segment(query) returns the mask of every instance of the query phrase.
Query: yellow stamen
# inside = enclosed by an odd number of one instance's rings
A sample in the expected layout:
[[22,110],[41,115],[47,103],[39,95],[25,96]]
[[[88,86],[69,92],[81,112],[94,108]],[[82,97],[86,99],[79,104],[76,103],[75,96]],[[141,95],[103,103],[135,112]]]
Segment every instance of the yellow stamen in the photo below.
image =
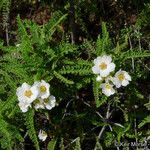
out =
[[49,102],[49,99],[44,99],[44,102],[47,103]]
[[103,62],[103,64],[102,62],[99,66],[101,70],[103,70],[107,69],[107,64]]
[[106,89],[110,90],[111,88],[110,84],[106,84],[105,87]]
[[123,81],[125,78],[124,73],[123,75],[122,73],[118,75],[118,79],[121,81]]
[[46,87],[44,86],[40,86],[40,91],[42,92],[46,92]]
[[26,97],[30,98],[33,94],[31,90],[26,90],[24,94]]

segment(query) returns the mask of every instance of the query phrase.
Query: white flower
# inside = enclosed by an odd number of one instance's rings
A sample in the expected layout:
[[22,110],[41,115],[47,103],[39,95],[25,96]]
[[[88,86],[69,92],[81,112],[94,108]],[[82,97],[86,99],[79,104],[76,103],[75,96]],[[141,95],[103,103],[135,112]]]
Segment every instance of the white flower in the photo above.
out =
[[47,84],[44,80],[41,80],[41,82],[35,82],[34,85],[36,85],[38,87],[39,93],[38,97],[43,98],[41,99],[45,99],[49,97],[50,95],[50,91],[49,90],[50,86],[48,82]]
[[96,81],[101,81],[102,79],[102,78],[99,74],[96,79]]
[[94,74],[98,74],[102,77],[105,77],[109,75],[110,73],[110,72],[114,71],[115,67],[115,64],[111,62],[112,60],[113,59],[109,56],[104,55],[100,57],[98,57],[95,59],[94,60],[94,67],[93,65],[92,70]]
[[38,109],[44,109],[45,108],[43,99],[40,99],[40,98],[36,100],[34,104],[34,108],[37,110]]
[[27,112],[29,107],[31,107],[31,104],[30,104],[25,101],[20,101],[19,104],[18,104],[22,112]]
[[38,137],[41,141],[45,141],[47,137],[47,133],[45,131],[41,130],[40,129],[38,136]]
[[38,90],[36,86],[31,86],[26,83],[23,83],[22,86],[17,88],[16,94],[18,97],[19,102],[29,103],[30,104],[31,103],[37,98],[38,94]]
[[101,83],[102,93],[105,94],[107,96],[113,95],[115,92],[114,88],[113,90],[113,85],[112,85],[108,83],[103,83],[102,85]]
[[45,107],[49,110],[51,110],[54,106],[55,108],[56,102],[56,98],[52,95],[48,98],[50,99],[45,99],[44,101]]
[[16,44],[16,47],[19,47],[20,45],[21,44]]
[[113,80],[114,85],[118,88],[120,88],[122,86],[126,86],[130,83],[128,82],[131,81],[131,76],[125,71],[119,70],[118,73],[117,71]]

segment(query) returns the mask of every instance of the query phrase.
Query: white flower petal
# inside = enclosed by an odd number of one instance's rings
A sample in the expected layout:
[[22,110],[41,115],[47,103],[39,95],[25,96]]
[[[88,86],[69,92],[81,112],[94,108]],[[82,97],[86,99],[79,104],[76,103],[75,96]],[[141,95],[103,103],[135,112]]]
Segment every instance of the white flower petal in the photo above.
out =
[[50,94],[50,92],[48,91],[46,92],[44,93],[46,94],[41,94],[41,98],[44,99],[48,98]]
[[112,81],[114,85],[118,88],[122,87],[121,86],[121,84],[118,79],[114,77]]
[[43,99],[39,99],[37,100],[36,100],[34,104],[34,108],[37,110],[38,109],[44,109],[45,107]]
[[99,74],[100,72],[99,68],[96,66],[94,66],[93,65],[92,70],[94,74]]
[[122,82],[122,86],[127,86],[129,83],[129,81],[127,80],[123,80]]
[[19,102],[19,104],[18,104],[22,112],[27,112],[29,107],[31,107],[31,105],[29,103],[25,102],[21,101],[23,102]]
[[99,64],[100,61],[102,57],[98,56],[100,57],[96,57],[98,58],[94,59],[94,63],[95,65]]
[[93,73],[96,74],[100,74],[101,77],[105,77],[109,75],[110,73],[110,72],[114,71],[115,67],[115,64],[110,62],[112,61],[112,58],[110,56],[104,55],[100,57],[98,57],[95,59],[94,60],[94,66],[92,68]]
[[16,94],[18,97],[18,101],[21,101],[19,102],[24,101],[25,102],[26,101],[28,103],[32,103],[37,97],[38,93],[38,89],[36,87],[32,86],[32,87],[26,83],[23,83],[21,87],[17,88]]
[[108,64],[111,63],[112,59],[111,56],[103,55],[102,57],[102,61],[104,61]]
[[125,73],[125,78],[130,81],[131,81],[131,77],[126,71]]
[[50,86],[48,82],[47,84],[44,80],[41,80],[41,82],[38,82],[34,84],[37,86],[39,93],[38,97],[44,99],[48,98],[50,95],[50,91],[49,90]]
[[39,81],[35,81],[33,85],[33,86],[37,86],[41,83]]
[[100,76],[103,77],[107,77],[108,76],[110,72],[107,70],[101,70],[100,72]]
[[30,89],[32,87],[30,85],[25,82],[25,83],[22,84],[22,88],[26,89]]
[[45,131],[41,130],[40,129],[38,136],[38,137],[41,141],[45,141],[47,137],[47,133]]
[[126,86],[130,83],[128,82],[131,81],[131,78],[129,74],[125,71],[119,70],[120,71],[116,72],[114,79],[114,82],[113,82],[117,88],[121,87],[122,86]]
[[46,108],[49,110],[51,110],[54,106],[55,108],[56,103],[56,99],[52,94],[49,98],[49,101],[46,103],[44,103]]
[[103,83],[102,85],[101,83],[102,93],[106,95],[106,96],[110,96],[114,94],[115,92],[114,88],[113,90],[113,85],[112,85],[108,83]]
[[96,79],[96,81],[101,81],[102,79],[102,78],[99,74]]
[[111,72],[115,70],[115,64],[114,63],[110,63],[108,66],[110,71]]
[[31,100],[33,103],[34,99],[35,101],[38,96],[39,92],[37,87],[36,86],[32,86],[30,90],[32,91],[33,95],[31,96]]

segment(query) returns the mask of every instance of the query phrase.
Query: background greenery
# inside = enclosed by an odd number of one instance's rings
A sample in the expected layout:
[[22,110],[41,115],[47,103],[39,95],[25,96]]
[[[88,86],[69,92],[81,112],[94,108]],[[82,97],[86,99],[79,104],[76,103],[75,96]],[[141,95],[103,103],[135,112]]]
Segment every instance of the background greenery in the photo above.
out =
[[[112,0],[74,0],[70,1],[56,0],[51,1],[43,0],[25,0],[21,1],[15,0],[0,0],[0,20],[1,24],[0,29],[0,108],[0,149],[17,150],[26,149],[71,150],[122,149],[144,149],[141,147],[119,147],[115,147],[114,143],[118,141],[128,142],[135,141],[142,142],[146,141],[149,142],[150,136],[150,117],[149,113],[150,107],[150,84],[149,77],[150,63],[149,59],[150,53],[150,45],[149,40],[150,36],[149,27],[150,21],[149,17],[150,13],[150,2],[139,0],[118,1]],[[121,88],[115,95],[108,98],[101,93],[99,89],[99,83],[97,83],[91,69],[94,59],[104,53],[111,55],[118,69],[121,68],[129,72],[132,78],[132,82],[125,88]],[[52,95],[55,95],[58,105],[50,111],[35,111],[32,109],[26,113],[22,113],[19,108],[16,94],[16,88],[26,81],[32,85],[34,81],[42,79],[49,82],[51,86],[50,91]],[[41,128],[48,133],[48,139],[44,142],[40,142],[37,137],[38,133]]]

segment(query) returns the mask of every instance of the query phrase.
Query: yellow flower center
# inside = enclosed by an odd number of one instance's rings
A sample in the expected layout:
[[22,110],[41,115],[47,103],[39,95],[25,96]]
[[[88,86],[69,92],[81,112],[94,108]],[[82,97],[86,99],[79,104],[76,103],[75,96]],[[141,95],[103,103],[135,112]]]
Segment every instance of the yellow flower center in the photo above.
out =
[[47,103],[49,102],[49,99],[44,99],[44,102]]
[[26,90],[24,94],[26,97],[30,98],[33,94],[31,90]]
[[107,69],[107,64],[103,62],[103,64],[102,62],[99,66],[101,70],[103,70]]
[[121,81],[123,81],[125,78],[124,73],[123,75],[122,73],[118,75],[118,79]]
[[39,98],[38,100],[37,98],[34,102],[34,104],[39,104],[40,102]]
[[47,136],[47,134],[44,130],[42,133],[42,136]]
[[42,92],[46,92],[46,87],[44,86],[40,86],[40,91]]
[[111,88],[110,84],[106,84],[105,87],[106,89],[110,90]]

